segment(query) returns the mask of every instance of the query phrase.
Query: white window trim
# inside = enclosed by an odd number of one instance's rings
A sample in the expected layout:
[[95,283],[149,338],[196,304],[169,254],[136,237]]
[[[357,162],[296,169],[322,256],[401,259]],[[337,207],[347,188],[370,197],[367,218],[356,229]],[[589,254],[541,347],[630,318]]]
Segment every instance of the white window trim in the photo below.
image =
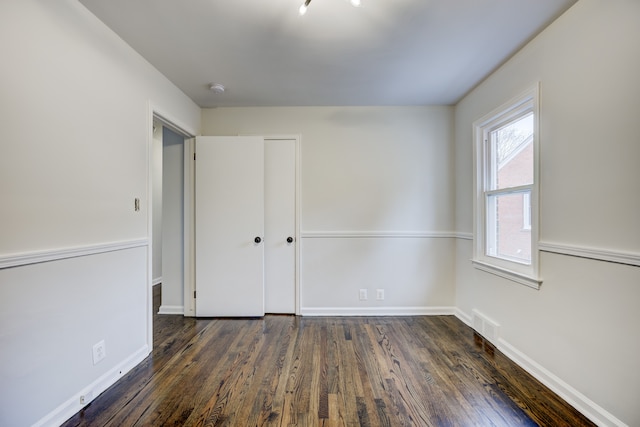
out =
[[523,196],[523,230],[531,230],[531,223],[532,225],[531,216],[531,197],[529,193],[525,193]]
[[[508,101],[473,123],[474,155],[473,165],[474,169],[474,184],[475,193],[473,210],[474,214],[474,242],[472,263],[477,269],[499,276],[538,290],[543,281],[539,276],[539,251],[538,246],[539,234],[538,230],[539,218],[538,210],[539,164],[539,86],[537,82],[534,86]],[[518,115],[530,108],[534,114],[534,131],[533,140],[534,162],[533,169],[534,181],[530,187],[531,191],[531,264],[525,264],[486,255],[487,223],[484,186],[485,180],[485,133],[494,122],[502,122]]]

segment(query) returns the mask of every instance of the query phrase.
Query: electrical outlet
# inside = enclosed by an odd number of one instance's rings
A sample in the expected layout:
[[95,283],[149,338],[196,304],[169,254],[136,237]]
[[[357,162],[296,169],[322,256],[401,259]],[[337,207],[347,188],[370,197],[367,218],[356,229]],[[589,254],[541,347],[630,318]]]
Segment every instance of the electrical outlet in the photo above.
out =
[[384,289],[377,289],[376,292],[376,299],[379,300],[385,300]]
[[359,292],[359,299],[362,300],[368,300],[367,289],[360,289]]
[[94,365],[98,363],[106,357],[106,348],[104,339],[93,346],[93,363]]

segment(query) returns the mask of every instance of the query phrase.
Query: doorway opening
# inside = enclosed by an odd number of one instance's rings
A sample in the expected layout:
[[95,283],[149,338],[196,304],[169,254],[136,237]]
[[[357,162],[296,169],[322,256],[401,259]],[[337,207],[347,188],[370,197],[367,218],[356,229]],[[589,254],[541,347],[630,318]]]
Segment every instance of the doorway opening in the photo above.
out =
[[[181,167],[176,165],[175,152],[179,150],[181,154],[184,150],[184,141],[194,136],[196,132],[185,126],[178,125],[179,121],[149,105],[148,168],[148,215],[147,219],[149,240],[147,269],[148,273],[147,319],[147,343],[151,349],[153,345],[153,301],[154,285],[163,284],[174,276],[171,272],[167,275],[165,266],[162,261],[163,247],[172,243],[170,238],[165,241],[164,237],[168,228],[169,234],[174,235],[173,229],[178,228],[180,232],[178,240],[177,250],[182,251],[182,230],[181,217],[173,215],[163,215],[163,197],[168,185],[163,185],[165,181],[171,183],[172,197],[174,188],[183,188],[183,176]],[[175,173],[170,177],[164,177],[166,171],[178,168],[180,172],[175,183]],[[168,156],[164,156],[166,146],[173,149]],[[179,279],[182,287],[182,274],[180,270]],[[164,166],[167,161],[171,162],[169,168]],[[177,268],[182,266],[170,266],[170,270]],[[183,209],[181,204],[178,209]],[[179,314],[184,314],[181,309]],[[182,260],[181,254],[178,260]],[[167,254],[172,251],[167,250]]]

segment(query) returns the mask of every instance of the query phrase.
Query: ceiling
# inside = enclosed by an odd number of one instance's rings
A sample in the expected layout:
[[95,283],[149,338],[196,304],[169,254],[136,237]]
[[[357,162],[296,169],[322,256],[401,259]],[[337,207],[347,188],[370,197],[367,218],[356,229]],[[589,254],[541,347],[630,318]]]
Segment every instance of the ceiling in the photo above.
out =
[[[360,7],[353,7],[348,0],[312,0],[304,17],[297,12],[303,0],[78,0],[83,4],[201,107],[267,106],[449,105],[456,102],[577,0],[363,0]],[[222,83],[227,90],[219,95],[209,89],[210,83]]]

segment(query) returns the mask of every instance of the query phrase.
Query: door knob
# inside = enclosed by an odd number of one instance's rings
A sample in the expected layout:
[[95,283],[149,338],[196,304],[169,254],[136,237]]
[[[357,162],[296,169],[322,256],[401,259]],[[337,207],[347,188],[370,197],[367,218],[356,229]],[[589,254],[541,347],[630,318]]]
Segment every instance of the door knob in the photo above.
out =
[[257,245],[258,244],[263,240],[259,237],[255,237],[254,241]]
[[291,237],[289,237],[286,239],[287,243],[292,243],[294,239]]

